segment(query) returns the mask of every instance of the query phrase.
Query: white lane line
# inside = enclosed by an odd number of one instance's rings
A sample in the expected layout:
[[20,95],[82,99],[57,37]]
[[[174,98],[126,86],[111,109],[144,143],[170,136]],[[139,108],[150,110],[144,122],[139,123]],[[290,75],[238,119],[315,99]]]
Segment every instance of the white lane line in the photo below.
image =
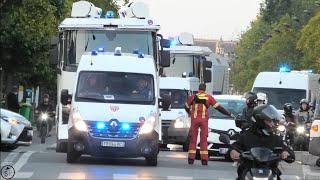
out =
[[60,173],[58,177],[58,179],[86,179],[86,174],[84,173]]
[[193,177],[189,177],[177,176],[167,176],[167,179],[170,180],[193,180]]
[[26,164],[28,160],[35,151],[29,151],[25,153],[19,158],[19,159],[13,166],[15,170],[16,173]]
[[297,176],[293,175],[281,175],[280,179],[281,178],[283,180],[298,180],[301,179]]
[[138,180],[139,179],[137,175],[132,175],[118,174],[113,174],[113,180]]
[[34,172],[19,172],[15,174],[13,178],[14,179],[19,178],[28,179],[32,177],[30,176],[32,176]]
[[318,179],[320,180],[320,173],[314,172],[312,172],[309,165],[302,165],[303,175],[304,176],[303,179],[310,179],[312,177],[314,179]]
[[12,152],[8,154],[8,155],[1,164],[1,167],[7,165],[11,165],[9,164],[13,163],[14,159],[19,155],[19,152]]

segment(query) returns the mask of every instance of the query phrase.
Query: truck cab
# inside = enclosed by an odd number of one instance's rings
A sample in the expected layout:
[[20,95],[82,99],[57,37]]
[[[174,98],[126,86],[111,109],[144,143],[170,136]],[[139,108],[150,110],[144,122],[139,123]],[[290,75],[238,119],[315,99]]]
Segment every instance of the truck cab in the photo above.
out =
[[160,95],[165,94],[170,94],[171,98],[171,106],[170,111],[161,111],[162,131],[162,148],[167,148],[167,144],[176,144],[183,145],[183,150],[186,151],[188,150],[189,142],[188,137],[190,125],[190,118],[184,108],[185,103],[188,97],[189,96],[198,91],[199,83],[199,79],[194,77],[189,77],[184,76],[180,77],[160,77]]
[[[161,27],[148,17],[147,8],[144,3],[131,3],[119,10],[119,18],[115,17],[112,11],[107,11],[104,18],[100,18],[103,13],[101,9],[86,1],[73,2],[71,18],[66,18],[60,25],[59,42],[57,46],[58,87],[57,120],[57,143],[56,152],[67,152],[67,162],[71,163],[78,159],[83,153],[95,156],[128,157],[145,157],[148,165],[157,165],[158,146],[161,140],[161,121],[159,117],[160,108],[167,109],[170,105],[170,97],[166,95],[160,99],[159,88],[159,68],[168,67],[168,53],[159,51],[165,47],[170,47],[169,41],[164,40],[161,35],[156,34]],[[139,83],[145,89],[143,98],[139,87]]]

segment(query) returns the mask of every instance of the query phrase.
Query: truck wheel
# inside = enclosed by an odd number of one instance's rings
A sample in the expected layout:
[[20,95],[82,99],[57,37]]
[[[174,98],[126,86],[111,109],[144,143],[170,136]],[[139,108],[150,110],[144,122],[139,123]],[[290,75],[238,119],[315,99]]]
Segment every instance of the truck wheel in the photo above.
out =
[[316,161],[316,164],[319,168],[320,166],[320,158]]
[[201,158],[200,154],[200,150],[196,150],[196,154],[195,158],[196,160],[200,160]]
[[157,166],[157,154],[155,154],[153,155],[145,158],[145,159],[148,166]]
[[68,143],[67,152],[67,163],[73,163],[77,160],[78,160],[81,155],[82,154],[77,153],[79,152],[74,151],[71,143]]
[[183,145],[183,152],[188,152],[189,148],[189,136],[186,141]]

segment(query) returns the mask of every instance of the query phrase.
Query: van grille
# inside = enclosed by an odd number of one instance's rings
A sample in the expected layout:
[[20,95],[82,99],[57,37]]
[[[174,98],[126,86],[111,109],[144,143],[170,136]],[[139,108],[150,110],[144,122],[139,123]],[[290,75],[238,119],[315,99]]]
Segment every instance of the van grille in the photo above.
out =
[[109,128],[109,127],[108,123],[105,123],[105,127],[103,128],[97,128],[97,124],[100,122],[92,121],[85,121],[88,127],[89,134],[93,137],[100,138],[108,138],[127,139],[131,139],[136,138],[140,129],[141,125],[141,123],[130,123],[130,128],[127,130],[125,130],[121,129],[121,125],[120,123],[120,128],[116,130]]

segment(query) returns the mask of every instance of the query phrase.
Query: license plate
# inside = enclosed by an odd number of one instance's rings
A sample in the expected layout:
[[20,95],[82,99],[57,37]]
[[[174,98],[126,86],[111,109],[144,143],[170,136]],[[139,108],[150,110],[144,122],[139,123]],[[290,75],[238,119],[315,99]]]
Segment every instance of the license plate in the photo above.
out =
[[125,147],[125,142],[121,142],[107,141],[102,141],[101,144],[101,146],[112,147]]
[[27,136],[28,135],[29,136],[33,136],[33,130],[28,130]]
[[227,148],[220,148],[219,151],[220,154],[226,154],[229,149]]

